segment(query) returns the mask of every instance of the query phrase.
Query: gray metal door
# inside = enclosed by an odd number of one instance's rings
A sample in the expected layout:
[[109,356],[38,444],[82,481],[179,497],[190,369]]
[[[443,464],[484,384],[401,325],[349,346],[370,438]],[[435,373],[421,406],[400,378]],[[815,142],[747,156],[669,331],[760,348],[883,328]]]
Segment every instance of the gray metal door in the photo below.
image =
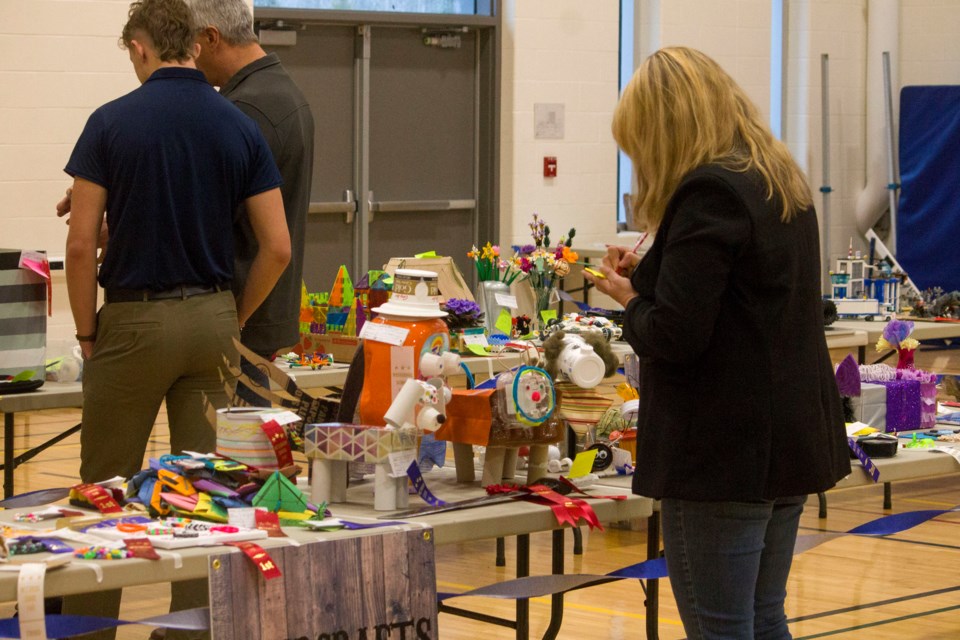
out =
[[[473,278],[473,268],[465,254],[473,243],[498,239],[498,149],[499,121],[498,19],[480,18],[480,26],[423,25],[412,18],[398,21],[396,16],[383,17],[383,24],[366,14],[363,24],[325,14],[323,23],[317,21],[317,12],[263,9],[256,13],[261,28],[276,28],[279,17],[283,28],[296,31],[296,45],[272,47],[311,103],[316,127],[314,172],[304,271],[308,291],[327,290],[339,264],[346,264],[355,280],[369,268],[380,268],[393,256],[409,256],[429,250],[454,257],[467,277]],[[443,48],[431,35],[445,35]]]

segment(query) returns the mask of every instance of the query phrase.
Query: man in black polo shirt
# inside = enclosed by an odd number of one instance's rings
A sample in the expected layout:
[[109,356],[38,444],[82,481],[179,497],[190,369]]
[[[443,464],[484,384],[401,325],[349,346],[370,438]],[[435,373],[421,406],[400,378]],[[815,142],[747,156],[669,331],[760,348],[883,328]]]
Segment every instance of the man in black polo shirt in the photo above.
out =
[[[263,357],[271,357],[279,350],[299,343],[299,318],[306,219],[310,198],[313,159],[314,123],[307,100],[282,66],[276,54],[267,54],[261,47],[253,30],[252,14],[246,0],[187,0],[199,27],[198,40],[201,52],[195,63],[212,85],[220,87],[220,92],[257,123],[266,139],[283,178],[281,190],[292,249],[290,264],[266,300],[245,325],[241,339],[243,344]],[[240,210],[235,230],[236,262],[235,284],[244,280],[257,246],[256,240],[246,216]],[[259,398],[240,385],[237,392],[251,404],[260,404]],[[255,367],[244,366],[245,372],[252,377],[258,376]]]

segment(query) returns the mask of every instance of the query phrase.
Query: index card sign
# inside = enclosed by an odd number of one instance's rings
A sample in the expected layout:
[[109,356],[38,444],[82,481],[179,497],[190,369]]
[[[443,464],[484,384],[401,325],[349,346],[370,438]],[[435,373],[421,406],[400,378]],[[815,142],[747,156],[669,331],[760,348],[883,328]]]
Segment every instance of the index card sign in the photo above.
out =
[[281,573],[280,579],[265,580],[255,566],[239,553],[212,556],[210,564],[210,609],[212,637],[218,640],[369,640],[387,639],[438,640],[435,566],[432,529],[412,530],[379,532],[375,530],[357,531],[355,536],[317,541],[294,546],[272,547],[267,550]]

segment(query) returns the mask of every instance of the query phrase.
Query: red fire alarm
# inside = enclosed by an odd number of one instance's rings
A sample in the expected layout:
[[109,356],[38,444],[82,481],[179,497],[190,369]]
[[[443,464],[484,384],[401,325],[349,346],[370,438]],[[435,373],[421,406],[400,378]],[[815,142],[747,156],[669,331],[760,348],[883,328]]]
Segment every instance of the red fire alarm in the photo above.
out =
[[544,157],[543,170],[543,176],[549,178],[553,178],[557,176],[557,158],[548,156]]

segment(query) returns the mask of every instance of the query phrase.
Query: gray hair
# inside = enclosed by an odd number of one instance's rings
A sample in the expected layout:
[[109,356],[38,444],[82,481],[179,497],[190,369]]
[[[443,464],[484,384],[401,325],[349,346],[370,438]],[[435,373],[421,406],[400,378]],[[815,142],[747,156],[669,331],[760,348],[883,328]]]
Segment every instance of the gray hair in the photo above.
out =
[[210,26],[215,27],[220,33],[223,40],[232,45],[238,45],[259,42],[253,28],[253,18],[252,13],[246,0],[186,0],[194,14],[195,20],[200,30]]

